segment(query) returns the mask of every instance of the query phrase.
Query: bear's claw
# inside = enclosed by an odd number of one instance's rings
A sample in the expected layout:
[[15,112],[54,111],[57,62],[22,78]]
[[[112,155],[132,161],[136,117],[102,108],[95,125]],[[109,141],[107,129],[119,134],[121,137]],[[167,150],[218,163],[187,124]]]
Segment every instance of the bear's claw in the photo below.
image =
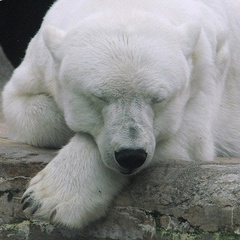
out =
[[22,209],[24,212],[27,208],[31,208],[31,216],[34,215],[41,206],[43,204],[38,203],[34,204],[34,198],[32,197],[33,191],[30,192],[23,196],[21,201],[22,207]]
[[33,216],[38,210],[39,209],[40,209],[42,205],[40,204],[35,205],[32,209],[31,214]]
[[32,205],[32,199],[31,198],[27,198],[26,201],[24,201],[22,208],[23,211],[27,209],[28,207]]
[[54,219],[57,213],[57,212],[56,208],[55,211],[54,209],[50,216],[50,223],[53,223],[54,221]]
[[31,197],[32,191],[28,193],[23,195],[22,199],[21,200],[21,204],[23,204],[27,198]]

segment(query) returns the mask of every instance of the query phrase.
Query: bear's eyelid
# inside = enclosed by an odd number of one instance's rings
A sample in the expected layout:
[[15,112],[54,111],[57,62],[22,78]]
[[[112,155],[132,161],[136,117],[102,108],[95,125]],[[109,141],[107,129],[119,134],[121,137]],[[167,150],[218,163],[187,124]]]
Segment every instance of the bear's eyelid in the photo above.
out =
[[105,102],[108,102],[106,98],[102,96],[95,94],[93,94],[94,98],[100,99],[101,100]]
[[156,96],[151,99],[151,103],[154,104],[159,103],[165,100],[163,97]]

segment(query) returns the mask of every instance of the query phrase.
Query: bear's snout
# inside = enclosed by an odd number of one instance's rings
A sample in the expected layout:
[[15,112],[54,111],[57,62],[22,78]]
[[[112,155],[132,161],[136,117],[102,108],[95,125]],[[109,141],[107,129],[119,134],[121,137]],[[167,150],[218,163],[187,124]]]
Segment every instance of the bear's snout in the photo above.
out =
[[126,170],[125,174],[130,174],[134,172],[134,170],[138,168],[143,165],[147,158],[147,153],[142,149],[123,149],[118,152],[115,152],[115,158],[119,165]]

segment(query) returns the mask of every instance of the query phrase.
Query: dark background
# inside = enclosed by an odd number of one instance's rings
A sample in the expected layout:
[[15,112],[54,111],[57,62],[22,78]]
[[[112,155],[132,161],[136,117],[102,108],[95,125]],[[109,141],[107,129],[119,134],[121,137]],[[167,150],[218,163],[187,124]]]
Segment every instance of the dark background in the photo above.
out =
[[2,47],[4,52],[14,67],[18,66],[25,55],[25,51],[30,40],[35,34],[38,30],[45,14],[54,1],[55,0],[2,0],[0,3],[0,44]]

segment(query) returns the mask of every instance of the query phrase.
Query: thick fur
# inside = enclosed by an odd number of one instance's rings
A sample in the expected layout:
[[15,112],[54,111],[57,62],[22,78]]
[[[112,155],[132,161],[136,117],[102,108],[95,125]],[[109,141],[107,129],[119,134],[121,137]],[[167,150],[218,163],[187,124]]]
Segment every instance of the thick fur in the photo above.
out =
[[211,161],[217,156],[240,156],[240,46],[240,0],[234,0],[113,0],[58,0],[48,12],[39,31],[30,43],[23,61],[16,70],[3,92],[3,107],[11,139],[41,147],[63,147],[57,156],[32,180],[23,198],[26,213],[72,227],[82,227],[89,222],[104,215],[110,202],[127,181],[127,177],[120,173],[124,170],[115,161],[114,153],[122,149],[144,149],[147,153],[147,160],[136,172],[163,159],[173,159],[199,161]]

